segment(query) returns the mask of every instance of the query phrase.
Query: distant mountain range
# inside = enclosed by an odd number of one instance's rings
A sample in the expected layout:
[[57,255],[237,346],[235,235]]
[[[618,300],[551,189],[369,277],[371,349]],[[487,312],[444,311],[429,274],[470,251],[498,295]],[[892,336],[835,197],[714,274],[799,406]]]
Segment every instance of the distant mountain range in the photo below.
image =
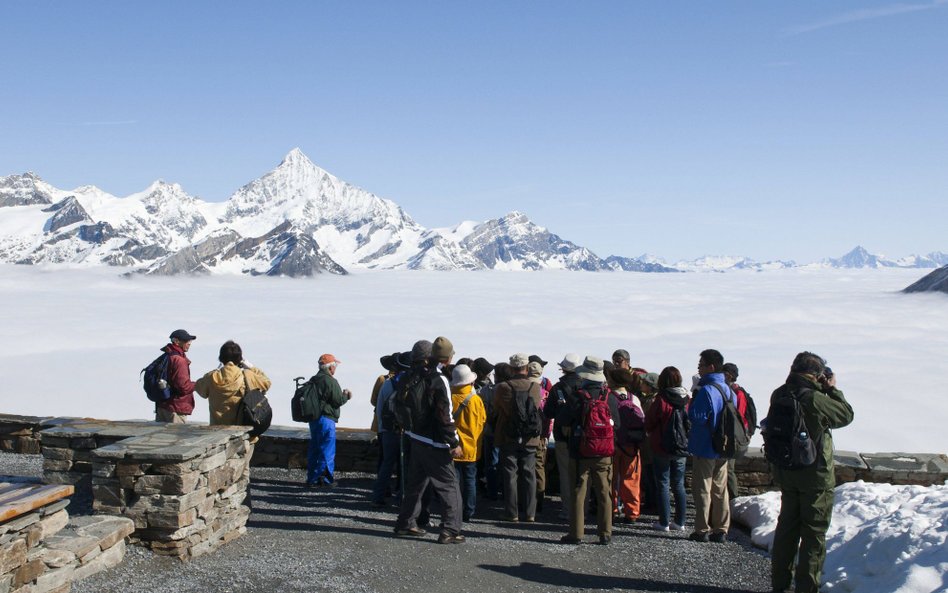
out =
[[[402,269],[425,270],[535,270],[548,269],[662,272],[784,268],[798,265],[791,261],[756,262],[744,257],[710,257],[669,264],[649,254],[634,258],[613,255],[603,258],[531,222],[525,214],[516,211],[486,222],[463,222],[451,228],[425,229],[394,203],[344,182],[312,163],[299,149],[292,150],[276,168],[236,191],[226,202],[208,203],[188,194],[179,185],[156,181],[144,191],[120,199],[90,185],[67,191],[53,187],[32,173],[0,177],[0,262],[24,264],[110,265],[145,274],[222,273],[306,276],[322,273],[344,274],[349,270]],[[814,265],[842,268],[889,267],[934,268],[948,263],[948,255],[941,253],[890,260],[859,247],[838,259],[830,259]]]

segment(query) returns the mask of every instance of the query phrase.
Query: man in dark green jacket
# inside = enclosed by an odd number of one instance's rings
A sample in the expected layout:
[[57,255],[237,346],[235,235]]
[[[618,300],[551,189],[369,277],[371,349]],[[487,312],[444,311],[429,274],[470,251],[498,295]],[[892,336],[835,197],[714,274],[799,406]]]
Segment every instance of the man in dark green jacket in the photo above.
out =
[[319,359],[319,371],[312,381],[315,385],[320,406],[320,418],[309,423],[311,437],[308,449],[307,464],[307,483],[309,487],[335,486],[334,475],[334,460],[336,444],[335,430],[340,414],[340,409],[351,397],[351,391],[342,389],[334,376],[336,368],[340,362],[331,354],[323,354]]
[[789,470],[772,465],[775,479],[781,488],[781,508],[774,537],[772,553],[772,586],[774,591],[789,591],[794,570],[794,560],[799,550],[799,558],[795,573],[795,592],[800,593],[818,593],[825,553],[825,535],[831,520],[834,498],[835,478],[833,456],[834,449],[831,429],[845,427],[853,421],[853,410],[836,385],[836,378],[826,366],[822,358],[810,352],[802,352],[796,356],[786,383],[775,391],[771,398],[771,405],[777,399],[791,393],[799,399],[809,437],[817,440],[817,461],[810,466]]

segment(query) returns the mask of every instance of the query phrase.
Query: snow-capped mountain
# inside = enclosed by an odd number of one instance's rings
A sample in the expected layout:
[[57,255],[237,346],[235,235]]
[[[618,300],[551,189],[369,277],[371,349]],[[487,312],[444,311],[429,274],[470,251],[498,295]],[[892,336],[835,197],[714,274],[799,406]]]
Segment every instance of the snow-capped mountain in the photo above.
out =
[[[537,270],[546,269],[635,271],[642,272],[762,270],[796,266],[793,262],[777,261],[759,263],[742,256],[709,256],[670,265],[653,256],[602,258],[530,221],[526,215],[516,211],[486,222],[467,221],[450,228],[425,229],[396,204],[341,180],[311,162],[299,149],[294,149],[271,171],[243,186],[224,202],[211,204],[191,195],[177,184],[156,181],[143,191],[120,199],[89,184],[67,192],[53,187],[33,173],[0,177],[0,262],[119,266],[151,274],[206,273],[237,273],[297,276],[365,269],[474,270]],[[948,255],[938,252],[891,261],[858,248],[841,258],[826,260],[820,265],[839,267],[935,267],[948,263]]]

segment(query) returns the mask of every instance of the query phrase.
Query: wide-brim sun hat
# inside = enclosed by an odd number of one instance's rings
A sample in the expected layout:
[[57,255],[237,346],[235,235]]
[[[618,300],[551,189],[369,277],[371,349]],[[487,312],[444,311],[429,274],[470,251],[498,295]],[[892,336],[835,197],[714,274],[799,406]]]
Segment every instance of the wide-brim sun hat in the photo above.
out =
[[576,372],[579,377],[585,380],[597,382],[605,382],[606,380],[603,370],[603,360],[597,357],[587,356],[584,361],[582,366],[576,368]]
[[474,383],[477,378],[476,374],[466,365],[461,364],[454,367],[452,371],[452,377],[450,383],[451,387],[469,385]]

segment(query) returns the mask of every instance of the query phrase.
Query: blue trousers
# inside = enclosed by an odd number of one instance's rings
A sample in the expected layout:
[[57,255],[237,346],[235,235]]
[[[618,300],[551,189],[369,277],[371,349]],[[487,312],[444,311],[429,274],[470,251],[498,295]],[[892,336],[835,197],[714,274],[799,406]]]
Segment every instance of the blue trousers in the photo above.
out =
[[462,520],[469,521],[476,511],[477,479],[477,466],[476,462],[462,462],[454,461],[454,468],[457,476],[462,498]]
[[668,457],[656,454],[653,463],[658,483],[658,509],[659,523],[665,526],[669,525],[671,511],[670,490],[674,493],[675,505],[674,522],[680,526],[684,526],[687,504],[687,496],[685,491],[684,480],[686,461],[685,457]]
[[334,480],[334,471],[335,465],[334,461],[336,446],[335,434],[336,430],[336,422],[324,416],[317,420],[309,423],[311,439],[309,443],[307,461],[307,484],[331,484]]

